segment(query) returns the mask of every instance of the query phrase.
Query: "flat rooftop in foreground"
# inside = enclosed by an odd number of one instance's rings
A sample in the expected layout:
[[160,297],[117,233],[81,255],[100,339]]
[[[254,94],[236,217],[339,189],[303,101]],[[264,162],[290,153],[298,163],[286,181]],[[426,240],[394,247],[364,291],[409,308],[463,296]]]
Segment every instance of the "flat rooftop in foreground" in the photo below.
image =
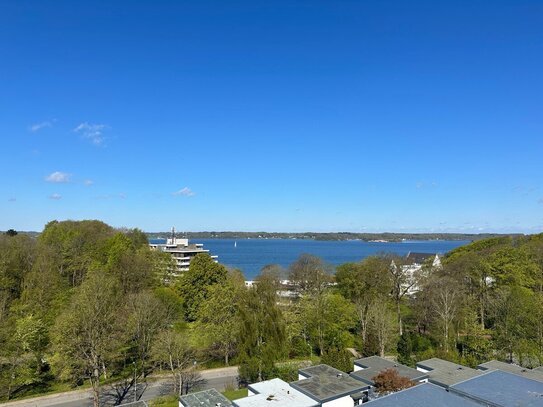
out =
[[408,378],[413,381],[417,381],[422,380],[428,377],[428,374],[398,363],[376,356],[372,356],[353,361],[355,365],[363,369],[361,370],[357,370],[351,373],[351,376],[368,384],[373,385],[374,383],[373,378],[381,372],[387,369],[393,369],[397,371],[400,376]]
[[354,394],[361,391],[368,389],[370,386],[362,382],[351,377],[346,373],[323,364],[299,370],[299,374],[308,378],[291,383],[291,386],[321,403],[345,396]]
[[446,387],[456,384],[480,375],[484,373],[483,371],[477,370],[451,362],[437,358],[432,358],[416,363],[417,369],[423,369],[427,371],[428,379],[430,382],[441,386]]
[[484,373],[484,374],[461,383],[451,386],[449,391],[470,397],[488,405],[504,407],[539,407],[543,406],[543,383],[514,374],[497,370]]
[[538,381],[543,382],[543,370],[531,369],[526,368],[513,364],[494,360],[478,365],[478,368],[482,370],[500,370],[506,372],[515,374],[534,380]]
[[221,407],[229,407],[233,404],[224,396],[215,389],[211,389],[185,395],[180,397],[180,402],[182,406],[187,407],[215,407],[219,405],[219,403]]
[[249,390],[256,394],[233,401],[233,405],[239,407],[255,407],[264,406],[289,407],[318,407],[320,404],[306,395],[290,386],[289,384],[278,378],[275,378],[270,380],[258,383],[252,384],[248,386]]
[[422,406],[457,407],[481,407],[480,403],[466,398],[460,395],[449,392],[440,386],[429,383],[420,384],[410,388],[375,400],[365,404],[372,407],[418,407]]

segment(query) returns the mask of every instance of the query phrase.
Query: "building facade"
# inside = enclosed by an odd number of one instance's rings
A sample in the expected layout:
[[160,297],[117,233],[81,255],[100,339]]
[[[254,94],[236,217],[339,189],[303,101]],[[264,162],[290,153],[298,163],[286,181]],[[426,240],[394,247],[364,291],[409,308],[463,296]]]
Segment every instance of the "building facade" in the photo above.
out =
[[[205,253],[209,254],[209,250],[204,249],[202,244],[189,243],[189,239],[183,238],[175,238],[175,229],[172,228],[172,236],[167,239],[165,243],[150,243],[149,245],[151,249],[169,253],[175,262],[177,275],[189,270],[189,266],[192,258],[201,253]],[[212,254],[211,258],[218,264],[218,256]]]

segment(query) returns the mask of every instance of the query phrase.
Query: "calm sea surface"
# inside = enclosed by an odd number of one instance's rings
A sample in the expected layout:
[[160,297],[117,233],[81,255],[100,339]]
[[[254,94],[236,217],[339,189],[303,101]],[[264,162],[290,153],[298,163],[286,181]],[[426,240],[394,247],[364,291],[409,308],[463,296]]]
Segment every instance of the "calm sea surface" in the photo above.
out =
[[302,253],[312,254],[322,258],[326,262],[336,265],[358,261],[368,256],[381,252],[393,253],[404,255],[409,252],[438,253],[443,254],[459,246],[469,243],[469,241],[406,241],[398,243],[383,243],[356,241],[322,241],[294,239],[191,239],[191,243],[203,243],[205,249],[210,250],[211,254],[218,255],[221,264],[242,270],[247,279],[251,279],[258,275],[263,266],[270,264],[278,264],[286,268]]

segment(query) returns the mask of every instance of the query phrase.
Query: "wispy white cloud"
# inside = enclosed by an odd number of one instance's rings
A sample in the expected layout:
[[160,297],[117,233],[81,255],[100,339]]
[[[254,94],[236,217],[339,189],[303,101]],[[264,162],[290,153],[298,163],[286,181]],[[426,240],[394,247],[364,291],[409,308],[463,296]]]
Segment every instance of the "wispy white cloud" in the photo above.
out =
[[92,124],[87,122],[83,122],[76,127],[73,131],[81,135],[85,139],[91,141],[94,145],[99,146],[103,145],[106,139],[104,135],[104,131],[110,127],[104,124]]
[[61,195],[57,193],[54,193],[49,196],[49,199],[54,200],[59,200],[63,197]]
[[84,181],[84,185],[87,186],[91,186],[95,183],[93,182],[95,181],[88,179]]
[[50,120],[37,123],[33,124],[28,127],[29,131],[34,132],[36,132],[45,128],[49,128],[53,126],[53,124],[57,121],[54,119],[52,120]]
[[119,194],[108,194],[95,196],[95,199],[103,200],[118,199],[126,199],[126,194],[122,193],[117,193]]
[[71,175],[67,173],[56,171],[45,177],[45,181],[53,183],[68,183],[70,180]]
[[172,193],[172,195],[176,196],[180,196],[191,197],[195,195],[196,195],[189,187],[185,187],[177,191]]

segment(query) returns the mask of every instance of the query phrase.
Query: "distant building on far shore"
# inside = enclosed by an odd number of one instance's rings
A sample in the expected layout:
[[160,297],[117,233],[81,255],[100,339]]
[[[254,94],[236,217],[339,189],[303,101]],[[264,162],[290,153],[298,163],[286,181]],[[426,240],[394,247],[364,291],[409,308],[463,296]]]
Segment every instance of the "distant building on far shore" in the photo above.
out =
[[[187,238],[176,238],[175,233],[175,228],[172,228],[171,237],[166,239],[166,243],[155,243],[151,242],[149,245],[151,249],[160,251],[171,254],[176,263],[177,271],[180,274],[189,270],[190,262],[192,258],[201,253],[209,253],[209,250],[203,248],[203,244],[191,244]],[[218,255],[211,255],[211,258],[218,264]]]

